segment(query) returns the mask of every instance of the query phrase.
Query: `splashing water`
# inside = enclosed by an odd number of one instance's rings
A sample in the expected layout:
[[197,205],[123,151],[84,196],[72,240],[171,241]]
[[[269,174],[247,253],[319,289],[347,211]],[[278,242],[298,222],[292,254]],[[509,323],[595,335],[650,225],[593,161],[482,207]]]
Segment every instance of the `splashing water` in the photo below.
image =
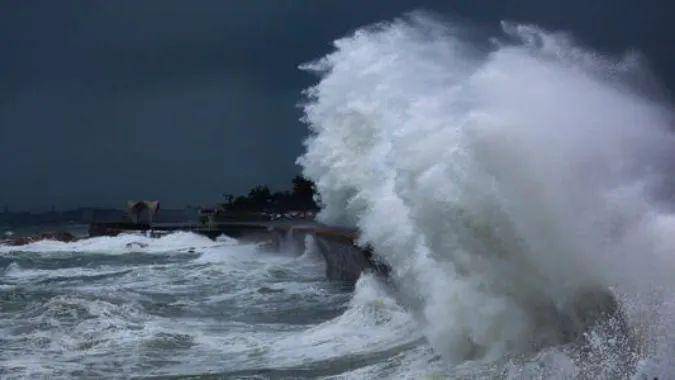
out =
[[[334,52],[301,68],[321,74],[320,82],[306,91],[305,119],[312,133],[306,142],[307,152],[298,160],[307,176],[316,182],[324,207],[319,217],[325,222],[352,225],[361,229],[361,243],[370,245],[391,267],[403,301],[423,325],[427,339],[450,364],[472,359],[494,360],[580,339],[587,345],[577,356],[594,363],[641,361],[639,367],[653,374],[663,370],[647,358],[672,343],[671,337],[654,344],[657,328],[643,326],[672,324],[675,218],[662,204],[675,152],[675,141],[668,129],[674,124],[671,108],[634,90],[645,72],[639,56],[631,53],[620,59],[600,55],[577,46],[568,36],[525,25],[503,24],[504,34],[487,53],[461,37],[467,33],[460,28],[421,12],[394,21],[367,27],[336,41]],[[611,288],[631,331],[641,343],[631,343],[630,358],[600,352],[593,347],[618,345],[627,329],[610,321],[588,333],[584,312],[607,300],[596,296]],[[654,288],[667,289],[656,296]]]

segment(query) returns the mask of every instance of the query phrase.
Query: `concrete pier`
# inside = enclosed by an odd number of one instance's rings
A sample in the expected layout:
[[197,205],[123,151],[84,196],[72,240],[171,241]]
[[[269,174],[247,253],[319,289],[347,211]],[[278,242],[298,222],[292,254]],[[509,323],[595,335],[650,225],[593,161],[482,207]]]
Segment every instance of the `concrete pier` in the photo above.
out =
[[273,249],[293,249],[301,252],[306,249],[307,236],[311,236],[318,250],[324,258],[326,263],[326,274],[329,279],[350,282],[355,282],[364,271],[371,271],[384,275],[389,274],[389,268],[377,260],[371,249],[361,247],[356,244],[358,237],[357,230],[348,228],[329,226],[311,221],[271,221],[267,222],[236,222],[220,223],[208,226],[197,224],[155,224],[111,223],[91,223],[89,230],[90,236],[113,236],[127,232],[143,232],[160,235],[167,232],[178,231],[188,231],[203,235],[213,239],[220,235],[224,235],[245,241],[267,242]]

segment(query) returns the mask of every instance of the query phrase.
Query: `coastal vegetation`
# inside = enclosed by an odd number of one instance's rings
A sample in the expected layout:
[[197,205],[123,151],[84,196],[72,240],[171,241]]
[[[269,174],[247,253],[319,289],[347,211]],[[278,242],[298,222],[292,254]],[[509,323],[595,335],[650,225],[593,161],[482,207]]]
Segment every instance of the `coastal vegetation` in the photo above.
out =
[[225,202],[219,205],[219,209],[227,213],[259,213],[282,214],[295,211],[315,211],[319,209],[319,203],[315,185],[312,181],[298,175],[292,179],[292,189],[288,190],[272,192],[267,185],[257,185],[249,190],[247,195],[234,196],[230,194],[224,194]]

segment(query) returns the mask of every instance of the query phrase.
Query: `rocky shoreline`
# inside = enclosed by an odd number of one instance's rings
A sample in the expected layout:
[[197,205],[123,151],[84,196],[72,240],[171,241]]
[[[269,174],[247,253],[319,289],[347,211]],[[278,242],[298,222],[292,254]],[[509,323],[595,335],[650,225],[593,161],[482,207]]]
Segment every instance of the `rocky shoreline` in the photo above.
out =
[[[101,236],[116,236],[122,233],[141,233],[151,237],[160,237],[172,232],[187,231],[199,234],[214,239],[219,236],[223,235],[241,240],[264,244],[271,251],[289,250],[303,252],[309,248],[306,244],[314,244],[311,248],[317,250],[326,262],[326,277],[331,280],[355,283],[363,272],[368,271],[387,276],[390,270],[388,266],[377,259],[371,249],[360,247],[356,242],[358,235],[356,230],[345,228],[328,226],[313,222],[303,221],[242,222],[223,223],[213,226],[182,224],[172,224],[151,226],[143,224],[119,223],[92,223],[89,228],[89,234],[86,238]],[[2,245],[17,247],[43,240],[58,241],[68,243],[83,239],[64,231],[50,231],[27,236],[10,237],[0,241]],[[127,248],[134,248],[133,244]]]
[[27,236],[9,237],[0,241],[0,245],[13,246],[20,246],[32,243],[43,240],[48,240],[64,242],[68,243],[78,240],[75,236],[68,232],[62,231],[49,231]]

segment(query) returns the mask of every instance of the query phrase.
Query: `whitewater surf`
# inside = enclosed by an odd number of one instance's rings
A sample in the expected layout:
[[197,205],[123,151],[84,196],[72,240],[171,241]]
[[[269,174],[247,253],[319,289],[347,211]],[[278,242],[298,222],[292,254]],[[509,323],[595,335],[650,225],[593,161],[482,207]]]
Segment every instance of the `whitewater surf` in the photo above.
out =
[[268,252],[254,244],[243,244],[223,236],[215,241],[190,233],[178,232],[157,239],[134,234],[84,239],[71,243],[48,241],[22,246],[0,246],[0,358],[1,378],[117,377],[185,375],[233,378],[282,377],[317,377],[348,373],[357,362],[366,367],[403,352],[419,349],[422,338],[409,314],[393,300],[386,289],[372,276],[364,276],[353,289],[351,285],[325,279],[324,261],[310,247],[305,251]]
[[73,242],[39,241],[20,246],[0,246],[0,378],[194,377],[199,378],[635,378],[667,378],[675,372],[675,262],[673,255],[675,220],[669,200],[675,149],[672,107],[662,102],[638,53],[613,58],[581,47],[568,35],[544,31],[535,26],[504,23],[502,34],[486,39],[457,23],[419,12],[391,21],[365,27],[334,42],[334,52],[301,67],[318,75],[317,84],[306,90],[302,107],[311,133],[298,163],[318,187],[322,201],[321,222],[359,229],[359,244],[388,266],[388,277],[365,272],[355,284],[327,280],[325,263],[310,236],[300,248],[290,239],[275,253],[265,246],[222,237],[213,240],[186,231],[155,238],[139,234],[85,238]]
[[[569,35],[541,30],[537,26],[502,23],[503,34],[478,43],[469,28],[420,12],[392,21],[369,26],[335,42],[335,51],[300,68],[320,75],[320,82],[305,91],[304,120],[312,131],[299,162],[306,176],[316,182],[323,204],[320,220],[359,228],[362,244],[368,245],[391,266],[398,300],[414,317],[434,351],[450,366],[473,362],[502,364],[502,376],[617,378],[637,376],[666,376],[673,373],[673,291],[675,218],[667,205],[673,190],[670,179],[675,159],[672,106],[659,102],[658,93],[646,91],[654,84],[637,52],[613,58],[579,47]],[[583,314],[604,303],[606,317],[589,317]],[[532,364],[515,364],[519,359]]]

